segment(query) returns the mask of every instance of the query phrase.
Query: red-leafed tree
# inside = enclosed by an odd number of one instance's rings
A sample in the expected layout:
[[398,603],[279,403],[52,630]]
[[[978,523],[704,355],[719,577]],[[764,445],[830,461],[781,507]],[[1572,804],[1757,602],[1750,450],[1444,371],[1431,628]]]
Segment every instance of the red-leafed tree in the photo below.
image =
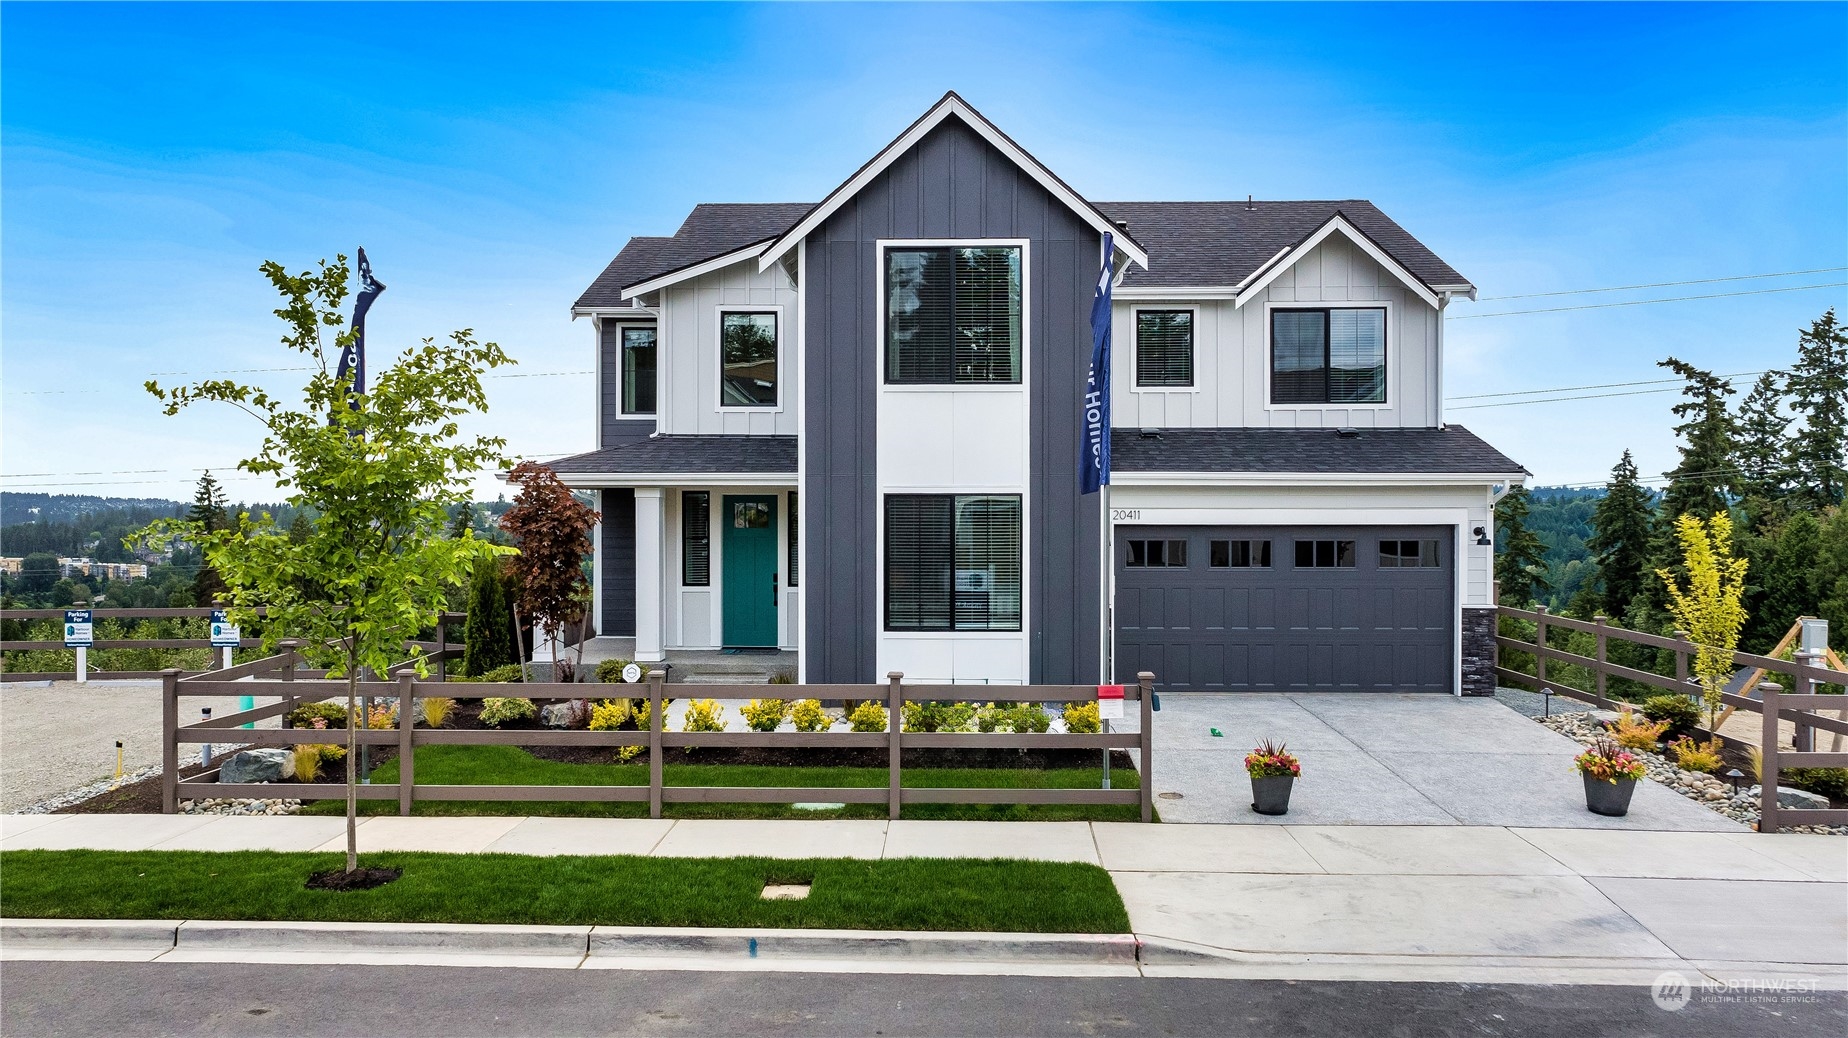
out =
[[[511,508],[501,517],[499,527],[513,537],[519,550],[511,565],[518,584],[516,603],[535,627],[535,641],[542,636],[551,647],[553,660],[558,659],[557,642],[565,625],[583,622],[591,601],[592,585],[583,565],[593,550],[592,533],[600,513],[578,501],[550,468],[535,462],[524,462],[513,468],[508,480],[521,488]],[[578,639],[578,661],[581,665],[583,638]]]

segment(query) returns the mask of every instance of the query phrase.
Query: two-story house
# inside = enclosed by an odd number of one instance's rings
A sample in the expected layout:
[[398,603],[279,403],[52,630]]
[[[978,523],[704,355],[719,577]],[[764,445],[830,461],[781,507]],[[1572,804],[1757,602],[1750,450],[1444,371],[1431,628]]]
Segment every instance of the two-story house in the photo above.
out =
[[[1491,691],[1493,500],[1525,477],[1522,467],[1442,415],[1443,310],[1473,285],[1367,201],[1089,202],[952,92],[817,204],[699,204],[671,237],[633,237],[572,308],[595,328],[599,449],[551,463],[566,482],[601,494],[595,616],[600,635],[633,639],[636,659],[657,662],[680,650],[762,646],[795,650],[803,682],[873,682],[896,670],[916,680],[1006,684],[1119,682],[1151,669],[1164,689]],[[1092,303],[1106,233],[1114,238],[1113,484],[1105,494],[1081,495],[1078,479]]]

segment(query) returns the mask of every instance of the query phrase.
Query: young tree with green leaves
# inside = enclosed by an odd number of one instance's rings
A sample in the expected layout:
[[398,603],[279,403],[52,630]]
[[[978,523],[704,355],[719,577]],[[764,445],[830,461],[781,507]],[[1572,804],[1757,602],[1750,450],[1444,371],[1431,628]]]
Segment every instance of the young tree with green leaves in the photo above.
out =
[[1627,448],[1614,468],[1604,496],[1597,502],[1592,521],[1594,533],[1585,543],[1596,559],[1603,579],[1603,608],[1609,616],[1623,617],[1632,602],[1643,590],[1650,570],[1653,530],[1651,495],[1641,485],[1631,452]]
[[1538,592],[1548,590],[1550,586],[1546,578],[1546,546],[1539,536],[1525,526],[1529,511],[1530,491],[1524,486],[1514,486],[1497,504],[1495,510],[1495,533],[1496,547],[1495,576],[1500,588],[1501,602],[1523,608],[1531,607]]
[[1704,522],[1697,516],[1683,514],[1676,519],[1675,528],[1686,572],[1685,584],[1668,568],[1656,571],[1667,589],[1669,613],[1696,646],[1694,673],[1700,683],[1708,715],[1708,730],[1715,735],[1725,682],[1734,674],[1734,655],[1746,616],[1743,603],[1748,562],[1733,555],[1733,524],[1728,512],[1721,510]]
[[1826,508],[1841,504],[1848,484],[1848,332],[1838,323],[1832,307],[1800,334],[1797,359],[1788,376],[1791,408],[1803,416],[1803,427],[1791,441],[1790,457],[1794,486],[1812,508]]
[[[436,624],[447,588],[466,579],[478,561],[501,550],[475,538],[446,538],[447,505],[467,498],[470,476],[502,461],[503,439],[462,436],[457,419],[487,410],[482,373],[512,362],[497,344],[478,342],[468,329],[404,350],[361,394],[335,371],[337,359],[355,338],[339,309],[349,290],[345,256],[297,275],[271,261],[261,268],[285,302],[275,313],[288,325],[282,344],[305,358],[312,372],[299,404],[232,380],[209,380],[173,389],[147,382],[169,416],[202,401],[226,404],[254,418],[263,428],[262,444],[238,468],[275,479],[291,506],[312,512],[307,538],[297,541],[269,516],[239,513],[230,529],[211,530],[192,520],[162,521],[147,531],[156,542],[184,536],[199,545],[225,581],[234,620],[250,624],[256,607],[267,608],[266,649],[286,633],[302,639],[302,653],[347,681],[347,872],[356,869],[356,686],[362,668],[380,676],[403,654],[405,640]],[[400,723],[413,723],[412,711],[401,710]],[[418,673],[428,673],[423,658],[414,659]]]

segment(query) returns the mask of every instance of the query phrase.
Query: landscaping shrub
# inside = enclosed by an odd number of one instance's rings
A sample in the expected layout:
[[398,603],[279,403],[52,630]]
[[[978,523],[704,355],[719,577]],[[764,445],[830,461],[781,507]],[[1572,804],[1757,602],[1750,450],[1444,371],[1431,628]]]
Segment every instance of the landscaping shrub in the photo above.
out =
[[1007,710],[994,703],[990,703],[977,709],[975,716],[975,725],[978,732],[985,734],[993,733],[1005,727],[1007,722]]
[[796,675],[792,672],[786,671],[779,671],[772,674],[769,680],[769,684],[778,685],[795,684]]
[[714,700],[691,700],[684,716],[682,730],[686,732],[721,732],[725,730],[721,706]]
[[435,728],[443,726],[448,720],[454,710],[455,700],[445,697],[429,697],[418,700],[424,722],[428,727]]
[[512,591],[503,565],[498,558],[484,558],[477,561],[470,585],[464,630],[465,646],[462,673],[479,677],[505,665],[518,662],[513,632]]
[[903,708],[904,730],[920,732],[959,732],[973,730],[976,711],[974,706],[968,703],[927,701],[905,703]]
[[832,720],[826,714],[818,700],[806,699],[794,703],[791,712],[791,719],[797,731],[808,733],[826,731],[832,726]]
[[1034,703],[1016,705],[1006,711],[1006,719],[1010,730],[1015,733],[1025,733],[1042,734],[1050,730],[1051,718],[1040,704]]
[[596,668],[596,681],[603,683],[622,683],[622,670],[632,661],[624,659],[608,659],[599,663]]
[[1100,710],[1097,702],[1071,702],[1064,708],[1063,715],[1067,731],[1074,734],[1097,734],[1101,728]]
[[395,705],[390,703],[374,704],[367,713],[364,727],[371,730],[386,730],[395,728],[397,711]]
[[485,683],[518,683],[523,681],[523,675],[519,664],[515,663],[496,667],[488,671],[476,680]]
[[[652,729],[651,707],[647,700],[635,701],[632,710],[632,714],[637,730],[647,731]],[[663,710],[672,701],[663,701]]]
[[602,700],[592,707],[588,729],[595,731],[619,730],[635,716],[632,705],[628,699]]
[[1697,743],[1690,737],[1684,735],[1669,744],[1668,749],[1678,766],[1693,771],[1712,773],[1720,768],[1722,741],[1716,737],[1704,742]]
[[750,728],[759,732],[774,732],[790,714],[791,708],[787,701],[779,699],[752,699],[741,710]]
[[294,761],[295,778],[300,782],[313,782],[317,779],[321,762],[321,747],[311,744],[297,744],[292,750]]
[[480,719],[482,723],[496,727],[511,722],[533,719],[538,712],[530,699],[502,697],[484,699]]
[[1700,720],[1700,707],[1688,696],[1672,694],[1650,696],[1642,702],[1642,712],[1653,721],[1668,723],[1666,736],[1673,738],[1689,735],[1697,728]]
[[1611,728],[1611,735],[1621,747],[1628,749],[1654,750],[1668,727],[1668,722],[1652,723],[1640,717],[1632,711],[1625,710]]
[[1848,768],[1798,768],[1785,770],[1780,768],[1780,784],[1825,796],[1835,801],[1848,800]]
[[852,732],[886,732],[888,725],[888,715],[886,710],[876,702],[866,701],[859,704],[847,717]]
[[637,745],[624,745],[616,748],[615,757],[615,764],[627,764],[643,752],[644,747]]
[[312,723],[318,718],[326,723],[320,727],[335,728],[345,728],[347,716],[345,707],[332,702],[305,703],[293,709],[286,715],[290,726],[294,728],[307,728],[318,727]]

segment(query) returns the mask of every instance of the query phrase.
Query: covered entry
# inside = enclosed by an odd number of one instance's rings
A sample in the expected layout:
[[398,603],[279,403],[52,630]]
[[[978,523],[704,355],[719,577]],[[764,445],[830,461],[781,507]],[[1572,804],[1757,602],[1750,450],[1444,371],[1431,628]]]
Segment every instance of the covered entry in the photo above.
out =
[[1118,681],[1132,680],[1139,670],[1153,671],[1160,689],[1203,691],[1453,691],[1455,666],[1455,528],[1439,526],[1119,526],[1115,528],[1114,669]]

